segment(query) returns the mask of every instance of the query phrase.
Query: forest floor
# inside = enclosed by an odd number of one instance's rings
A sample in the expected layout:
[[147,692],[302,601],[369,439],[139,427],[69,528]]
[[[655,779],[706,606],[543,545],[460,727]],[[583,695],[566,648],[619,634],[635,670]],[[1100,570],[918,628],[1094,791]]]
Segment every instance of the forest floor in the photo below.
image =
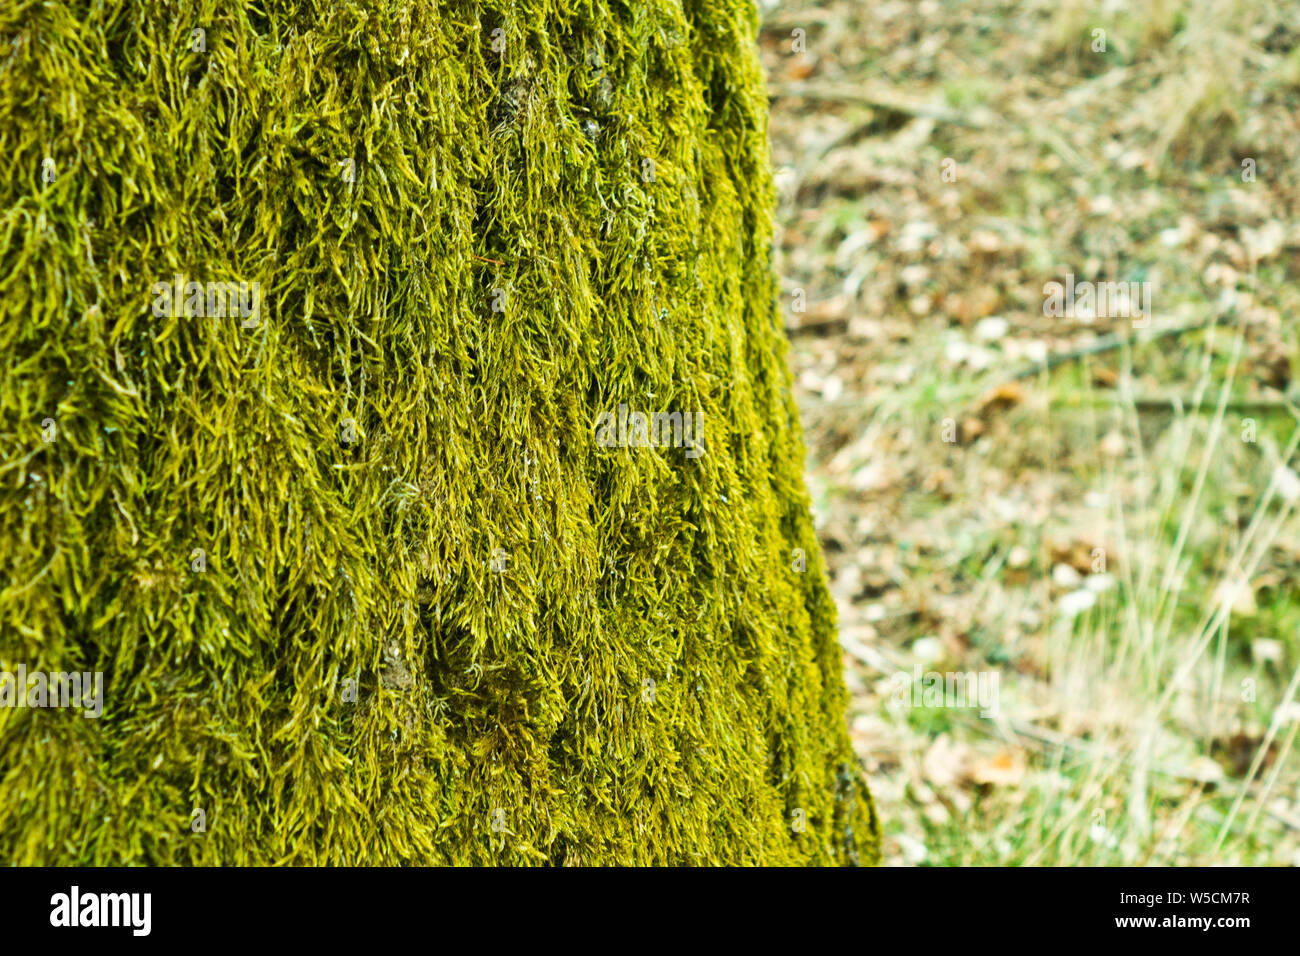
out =
[[[909,865],[1300,864],[1300,513],[1300,390],[1294,382],[1300,281],[1300,6],[1276,3],[1164,0],[1116,3],[903,0],[794,2],[765,5],[762,36],[779,196],[778,255],[816,517],[838,610],[852,704],[851,731],[885,822],[887,863]],[[1045,307],[1050,284],[1149,283],[1146,316],[1079,305],[1060,315]],[[972,675],[976,700],[967,699],[957,675]]]

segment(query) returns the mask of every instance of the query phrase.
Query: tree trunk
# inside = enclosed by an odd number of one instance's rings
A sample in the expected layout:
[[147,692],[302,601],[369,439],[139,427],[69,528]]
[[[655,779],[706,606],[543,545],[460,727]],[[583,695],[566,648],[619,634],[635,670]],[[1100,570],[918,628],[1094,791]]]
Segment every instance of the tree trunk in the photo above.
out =
[[[11,0],[0,13],[0,122],[11,172],[0,181],[0,359],[3,369],[0,655],[14,706],[0,708],[0,860],[24,863],[828,864],[877,862],[879,827],[847,735],[840,648],[802,477],[804,453],[776,305],[765,97],[749,0],[590,4],[375,2],[214,6],[129,1]],[[99,717],[90,687],[58,709],[15,681],[19,665],[32,673],[103,672]]]

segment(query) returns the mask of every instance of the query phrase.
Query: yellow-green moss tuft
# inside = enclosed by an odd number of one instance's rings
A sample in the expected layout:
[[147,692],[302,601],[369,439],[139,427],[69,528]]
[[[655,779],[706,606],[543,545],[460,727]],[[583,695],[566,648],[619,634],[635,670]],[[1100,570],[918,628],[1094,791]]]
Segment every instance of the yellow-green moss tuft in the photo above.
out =
[[[0,7],[0,367],[0,670],[104,672],[104,712],[97,720],[75,709],[0,708],[0,860],[18,863],[796,864],[877,861],[879,827],[848,741],[839,644],[801,476],[803,455],[770,262],[772,197],[754,9],[745,0],[428,2],[11,0]],[[597,420],[620,410],[693,414],[706,450],[596,442]],[[221,294],[226,282],[258,297],[252,314]]]

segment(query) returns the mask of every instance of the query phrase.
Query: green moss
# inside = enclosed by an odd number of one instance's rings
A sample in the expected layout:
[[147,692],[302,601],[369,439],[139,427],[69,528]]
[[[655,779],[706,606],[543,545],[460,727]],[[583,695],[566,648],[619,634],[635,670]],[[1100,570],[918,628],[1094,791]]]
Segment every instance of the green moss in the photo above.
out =
[[[772,194],[754,10],[740,0],[670,3],[205,2],[12,0],[0,9],[0,146],[9,170],[0,183],[0,454],[0,669],[104,671],[103,717],[67,710],[0,709],[0,859],[21,863],[872,863],[880,830],[847,738],[840,652],[801,475],[803,456],[770,262]],[[600,447],[596,420],[625,404],[638,411],[702,413],[703,457],[672,447]],[[260,282],[257,317],[154,314],[155,282]]]

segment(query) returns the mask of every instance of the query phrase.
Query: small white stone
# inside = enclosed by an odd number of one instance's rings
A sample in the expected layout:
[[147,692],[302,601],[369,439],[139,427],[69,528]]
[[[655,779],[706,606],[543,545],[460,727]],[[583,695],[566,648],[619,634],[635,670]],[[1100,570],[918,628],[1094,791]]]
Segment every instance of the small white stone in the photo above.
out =
[[1010,326],[1008,320],[999,316],[990,316],[980,320],[974,330],[976,337],[985,341],[997,341],[1006,336]]
[[1258,662],[1267,662],[1280,663],[1283,655],[1283,647],[1280,641],[1272,639],[1258,638],[1253,641],[1251,645],[1252,658]]
[[957,364],[963,363],[969,355],[971,350],[969,345],[965,342],[960,340],[953,340],[946,343],[944,349],[945,358],[950,362]]
[[1059,563],[1053,566],[1051,574],[1053,582],[1058,588],[1069,589],[1077,588],[1082,581],[1082,577],[1076,569],[1067,564]]
[[1116,584],[1114,576],[1108,573],[1097,573],[1089,575],[1085,578],[1084,583],[1086,588],[1094,593],[1102,593],[1112,589]]
[[1094,592],[1084,589],[1074,591],[1062,596],[1058,603],[1058,608],[1063,616],[1072,618],[1090,609],[1095,605],[1097,599]]
[[943,654],[943,647],[942,642],[938,637],[930,636],[916,640],[911,646],[911,650],[915,658],[923,663],[932,662],[941,658]]
[[1300,477],[1292,470],[1284,465],[1278,465],[1274,471],[1273,478],[1278,493],[1284,501],[1289,503],[1300,499]]

